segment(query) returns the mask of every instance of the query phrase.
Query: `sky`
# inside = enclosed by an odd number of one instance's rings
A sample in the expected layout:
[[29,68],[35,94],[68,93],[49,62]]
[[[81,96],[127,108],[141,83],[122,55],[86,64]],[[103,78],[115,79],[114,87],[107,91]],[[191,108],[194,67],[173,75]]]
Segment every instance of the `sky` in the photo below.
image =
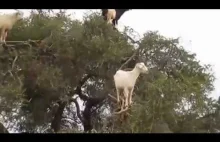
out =
[[[134,10],[127,11],[121,18],[118,23],[119,30],[122,30],[124,26],[128,26],[132,28],[136,31],[141,35],[147,31],[151,30],[154,31],[159,31],[159,33],[167,37],[171,37],[175,38],[177,37],[181,37],[181,43],[187,51],[197,54],[197,59],[201,61],[201,63],[206,64],[211,64],[213,70],[215,74],[216,80],[214,83],[215,90],[209,95],[214,98],[217,99],[220,94],[220,62],[218,62],[218,53],[220,46],[219,38],[220,30],[220,21],[219,17],[220,13],[220,10],[186,10],[188,9],[182,10],[161,10],[133,9]],[[83,13],[90,9],[83,9],[81,10],[68,10],[68,13],[74,13],[73,18],[76,18],[82,20]],[[0,10],[1,13],[10,13],[14,12],[14,10]],[[26,17],[30,10],[23,10]]]

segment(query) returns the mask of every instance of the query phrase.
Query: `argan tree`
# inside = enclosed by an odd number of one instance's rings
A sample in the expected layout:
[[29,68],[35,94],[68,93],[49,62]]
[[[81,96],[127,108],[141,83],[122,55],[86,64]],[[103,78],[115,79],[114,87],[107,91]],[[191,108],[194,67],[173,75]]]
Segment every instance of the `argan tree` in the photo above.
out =
[[[210,127],[205,127],[206,124],[199,121],[200,118],[216,111],[216,102],[208,97],[210,93],[214,88],[212,84],[214,80],[210,65],[201,65],[194,54],[188,53],[179,43],[178,39],[167,38],[154,31],[149,31],[144,34],[143,38],[136,41],[132,39],[134,32],[127,26],[123,32],[115,30],[103,20],[100,13],[93,13],[85,15],[83,22],[73,19],[63,9],[56,13],[44,10],[33,10],[29,16],[16,24],[13,29],[9,32],[7,45],[2,45],[0,56],[1,79],[0,90],[0,103],[1,121],[9,131],[41,133],[46,132],[90,132],[94,129],[98,132],[131,132],[135,133],[140,132],[198,132],[201,130],[208,132]],[[126,69],[131,69],[139,61],[145,62],[150,70],[149,74],[143,75],[139,78],[134,91],[134,101],[135,103],[127,113],[127,118],[123,121],[119,121],[119,116],[112,114],[116,106],[114,100],[109,95],[116,96],[113,80],[113,75],[119,68]]]

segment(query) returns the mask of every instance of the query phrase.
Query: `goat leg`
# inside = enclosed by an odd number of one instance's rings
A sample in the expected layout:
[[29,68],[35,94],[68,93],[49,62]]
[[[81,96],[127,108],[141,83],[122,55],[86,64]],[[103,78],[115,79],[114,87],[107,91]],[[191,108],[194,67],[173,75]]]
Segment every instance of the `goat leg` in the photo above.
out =
[[129,101],[128,103],[129,100],[128,99],[129,93],[129,91],[126,87],[124,90],[124,94],[125,104],[126,109],[128,106]]
[[2,43],[3,40],[5,29],[3,28],[2,27],[0,40]]
[[131,106],[133,104],[132,99],[133,92],[134,88],[130,89],[129,90],[129,98],[128,96],[129,100],[129,106]]
[[6,39],[8,34],[8,30],[5,30],[5,32],[3,37],[3,41],[6,45]]
[[124,108],[124,104],[125,102],[123,98],[121,98],[121,110],[125,109]]
[[129,107],[124,108],[125,101],[123,96],[122,98],[121,96],[121,110],[118,112],[114,112],[113,114],[117,115],[127,111],[129,108]]
[[110,24],[111,22],[111,20],[107,14],[107,24]]
[[112,24],[112,20],[114,19],[111,18],[111,14],[108,13],[106,16],[107,18],[107,22],[108,24]]
[[116,89],[117,97],[117,101],[118,105],[120,102],[120,98],[118,97],[120,97],[120,93],[119,89]]
[[109,19],[108,22],[108,24],[112,24],[112,19]]
[[117,27],[118,23],[116,19],[115,19],[112,21],[114,29],[115,29],[119,28]]
[[122,97],[120,95],[120,102],[119,102],[117,107],[114,112],[120,111],[123,110],[124,106],[124,101]]

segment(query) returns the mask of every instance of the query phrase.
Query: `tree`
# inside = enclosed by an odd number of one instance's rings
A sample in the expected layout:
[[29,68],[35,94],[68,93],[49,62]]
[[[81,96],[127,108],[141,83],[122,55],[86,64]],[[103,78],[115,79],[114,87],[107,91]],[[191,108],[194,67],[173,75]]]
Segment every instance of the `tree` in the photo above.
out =
[[[179,45],[178,39],[170,39],[163,36],[157,32],[149,31],[145,33],[143,39],[139,40],[139,48],[135,49],[134,41],[129,37],[135,33],[127,27],[122,33],[115,30],[103,20],[99,13],[93,13],[85,16],[83,23],[77,20],[73,20],[62,11],[51,16],[50,12],[43,10],[32,11],[29,17],[17,23],[14,28],[9,32],[8,41],[28,41],[5,46],[1,54],[0,66],[2,70],[0,76],[2,80],[0,96],[2,114],[4,123],[8,123],[10,131],[13,129],[19,132],[57,132],[62,131],[75,132],[90,131],[94,129],[99,132],[156,132],[155,125],[165,125],[173,132],[193,132],[198,130],[193,127],[199,127],[194,122],[197,117],[207,114],[215,102],[207,103],[209,94],[213,89],[213,75],[209,70],[212,68],[208,65],[203,66],[196,60],[195,55],[187,52]],[[135,90],[135,94],[134,98],[135,104],[130,111],[130,115],[126,121],[122,123],[111,113],[115,107],[114,102],[107,96],[110,94],[115,95],[114,85],[112,75],[123,65],[123,69],[129,68],[133,68],[137,61],[144,61],[150,69],[150,73],[139,78]],[[186,110],[184,107],[187,103],[191,107]],[[186,123],[188,127],[184,127]]]

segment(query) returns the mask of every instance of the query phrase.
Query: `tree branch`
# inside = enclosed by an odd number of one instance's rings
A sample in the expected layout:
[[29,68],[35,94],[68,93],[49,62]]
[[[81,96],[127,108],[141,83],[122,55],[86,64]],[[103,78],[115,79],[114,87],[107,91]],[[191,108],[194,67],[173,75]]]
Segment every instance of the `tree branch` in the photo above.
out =
[[133,43],[134,45],[135,43],[139,45],[139,48],[135,50],[135,51],[131,57],[124,63],[123,63],[119,69],[120,70],[126,66],[133,58],[134,60],[134,58],[140,50],[141,49],[143,48],[140,48],[140,44],[142,44],[138,41],[135,41],[134,39],[127,35],[124,36],[127,36]]
[[6,129],[2,123],[0,123],[0,133],[9,133],[7,129]]
[[82,99],[83,101],[87,101],[89,97],[83,94],[82,93],[81,87],[82,87],[87,80],[91,77],[93,76],[89,74],[86,75],[86,76],[82,78],[83,79],[79,81],[78,85],[74,91],[73,94],[78,94],[81,100]]
[[58,102],[59,106],[56,113],[55,114],[54,118],[51,124],[52,129],[56,132],[58,132],[60,130],[60,126],[62,117],[63,111],[67,103],[68,102]]
[[78,117],[83,124],[84,121],[80,113],[81,112],[80,109],[79,105],[77,101],[77,98],[75,99],[70,100],[75,103],[77,114]]
[[[51,125],[52,129],[54,129],[55,132],[58,132],[60,129],[60,125],[62,117],[63,112],[65,107],[67,103],[66,101],[64,102],[60,102],[62,101],[58,102],[59,106],[54,118]],[[69,93],[71,98],[74,94],[78,94],[81,99],[85,101],[89,100],[87,99],[89,98],[85,95],[83,93],[82,95],[81,88],[86,81],[91,77],[91,75],[87,75],[79,81],[78,85],[74,91]],[[78,103],[75,99],[71,99],[68,101],[71,101],[75,103],[77,110],[77,115],[82,122],[83,122],[82,116],[81,116],[80,112],[80,108]]]

